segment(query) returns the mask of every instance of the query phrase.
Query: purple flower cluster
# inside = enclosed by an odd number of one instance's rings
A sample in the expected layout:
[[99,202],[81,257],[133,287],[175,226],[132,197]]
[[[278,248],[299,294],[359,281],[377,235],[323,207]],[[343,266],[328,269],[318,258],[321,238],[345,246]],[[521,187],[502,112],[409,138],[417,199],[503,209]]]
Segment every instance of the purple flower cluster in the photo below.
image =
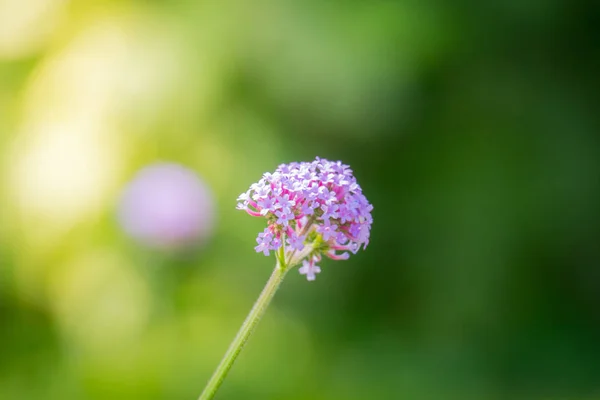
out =
[[237,208],[253,216],[267,218],[268,225],[263,232],[259,233],[255,250],[268,256],[271,251],[283,251],[284,262],[288,267],[303,262],[300,273],[306,275],[308,280],[313,280],[320,269],[317,265],[323,255],[335,260],[343,260],[349,257],[349,252],[356,253],[361,247],[366,248],[369,241],[372,218],[371,213],[373,206],[369,203],[355,179],[350,168],[339,161],[333,162],[318,157],[312,162],[305,162],[285,164],[280,165],[274,173],[265,173],[260,181],[251,185],[248,191],[239,196]]

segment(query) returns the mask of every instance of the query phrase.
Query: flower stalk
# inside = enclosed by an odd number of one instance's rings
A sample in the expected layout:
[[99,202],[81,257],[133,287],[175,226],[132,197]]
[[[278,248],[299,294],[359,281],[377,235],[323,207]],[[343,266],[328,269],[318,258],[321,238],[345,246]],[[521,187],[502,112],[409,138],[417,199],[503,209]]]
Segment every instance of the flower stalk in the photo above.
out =
[[203,391],[198,400],[209,400],[213,398],[234,362],[261,319],[283,280],[288,270],[287,266],[278,261],[274,270],[250,312],[246,318],[236,336],[233,340],[224,356]]

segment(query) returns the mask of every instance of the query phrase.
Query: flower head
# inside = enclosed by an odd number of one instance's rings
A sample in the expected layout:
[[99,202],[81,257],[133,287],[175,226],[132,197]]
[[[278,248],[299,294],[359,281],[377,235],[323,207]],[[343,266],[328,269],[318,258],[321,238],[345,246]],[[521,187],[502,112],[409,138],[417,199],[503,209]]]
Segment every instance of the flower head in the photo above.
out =
[[371,212],[373,208],[364,195],[350,168],[339,161],[333,162],[318,157],[312,162],[281,164],[274,173],[265,173],[259,182],[252,184],[247,192],[240,194],[237,209],[245,210],[249,215],[267,218],[268,227],[258,236],[255,250],[269,256],[271,250],[277,252],[283,248],[283,262],[290,267],[303,262],[300,273],[306,275],[308,280],[313,280],[320,269],[315,263],[321,260],[321,254],[335,260],[347,259],[350,253],[356,253],[361,247],[365,249],[369,241],[372,219]]

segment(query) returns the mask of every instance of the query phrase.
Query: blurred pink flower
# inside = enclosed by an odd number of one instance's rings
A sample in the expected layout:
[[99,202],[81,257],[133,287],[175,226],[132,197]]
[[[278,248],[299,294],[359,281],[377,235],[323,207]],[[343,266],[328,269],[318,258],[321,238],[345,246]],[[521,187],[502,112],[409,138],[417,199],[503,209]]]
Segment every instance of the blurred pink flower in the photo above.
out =
[[158,163],[146,167],[139,171],[133,179],[124,189],[119,206],[118,215],[121,225],[127,234],[142,243],[152,247],[164,249],[171,249],[203,245],[213,232],[215,216],[215,206],[210,188],[192,171],[180,165],[172,163]]

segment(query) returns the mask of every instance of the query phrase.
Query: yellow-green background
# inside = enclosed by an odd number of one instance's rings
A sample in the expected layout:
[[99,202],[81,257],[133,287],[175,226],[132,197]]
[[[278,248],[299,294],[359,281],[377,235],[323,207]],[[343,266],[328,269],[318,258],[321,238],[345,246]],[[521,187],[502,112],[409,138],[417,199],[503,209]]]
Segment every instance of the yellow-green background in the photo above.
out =
[[[274,261],[254,252],[254,239],[265,223],[235,210],[236,196],[280,163],[324,157],[349,163],[374,208],[371,246],[345,262],[323,261],[323,272],[311,284],[293,270],[218,395],[218,399],[462,399],[600,399],[600,146],[599,133],[600,9],[594,1],[316,1],[0,0],[0,399],[195,399],[270,273]],[[195,254],[170,255],[139,248],[121,233],[114,214],[121,187],[145,164],[163,160],[179,162],[198,172],[214,191],[218,223],[213,238]]]

